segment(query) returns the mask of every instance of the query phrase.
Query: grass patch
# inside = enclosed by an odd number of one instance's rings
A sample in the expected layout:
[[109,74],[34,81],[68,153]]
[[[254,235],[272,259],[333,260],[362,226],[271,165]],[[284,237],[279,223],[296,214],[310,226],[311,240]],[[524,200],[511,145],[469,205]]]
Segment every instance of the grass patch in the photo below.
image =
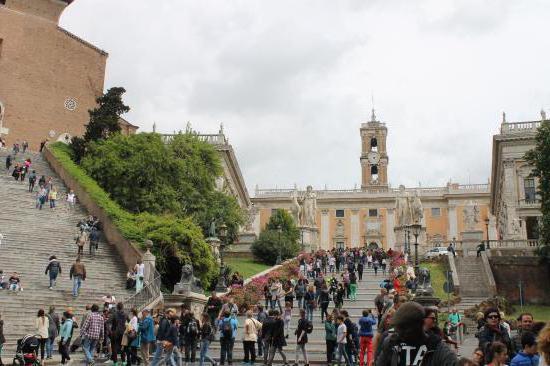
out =
[[512,319],[516,319],[521,313],[526,312],[533,314],[534,319],[537,323],[537,321],[550,322],[550,306],[538,305],[527,305],[523,307],[523,311],[519,305],[514,305],[515,311],[516,312],[506,317]]
[[446,271],[445,267],[442,263],[434,262],[424,262],[420,264],[421,267],[425,267],[429,269],[431,278],[432,286],[434,290],[434,295],[439,298],[443,300],[447,300],[447,295],[444,291],[443,286],[446,281]]
[[253,259],[249,258],[228,258],[224,260],[229,267],[230,267],[232,272],[238,272],[242,275],[243,279],[246,279],[271,267],[271,266],[258,262]]

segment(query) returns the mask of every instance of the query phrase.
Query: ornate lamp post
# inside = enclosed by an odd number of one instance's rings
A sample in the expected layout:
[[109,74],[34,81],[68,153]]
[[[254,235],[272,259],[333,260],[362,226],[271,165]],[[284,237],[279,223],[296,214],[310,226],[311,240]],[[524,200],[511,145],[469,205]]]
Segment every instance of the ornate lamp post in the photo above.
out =
[[490,249],[489,236],[489,226],[490,220],[488,216],[487,216],[484,221],[485,222],[486,230],[486,240],[487,242],[486,249]]
[[414,242],[415,248],[415,263],[414,267],[415,273],[418,277],[419,269],[418,246],[418,236],[420,235],[421,229],[421,225],[419,224],[414,224],[410,226],[413,234],[415,238],[415,244]]
[[281,264],[282,260],[282,253],[281,238],[282,226],[280,225],[277,226],[278,236],[278,249],[279,247],[278,255],[276,259],[276,263],[277,265]]
[[215,290],[217,292],[226,292],[227,288],[225,275],[224,252],[226,244],[227,236],[227,226],[222,223],[219,228],[219,232],[218,236],[220,240],[220,272],[217,284]]

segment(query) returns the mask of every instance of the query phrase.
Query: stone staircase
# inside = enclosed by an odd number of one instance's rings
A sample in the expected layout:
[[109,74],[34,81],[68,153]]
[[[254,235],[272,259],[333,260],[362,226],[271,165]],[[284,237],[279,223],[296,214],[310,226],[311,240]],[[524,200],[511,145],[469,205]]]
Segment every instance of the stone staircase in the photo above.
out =
[[[349,313],[352,320],[357,323],[364,309],[375,309],[374,302],[375,296],[380,293],[380,282],[385,278],[380,273],[375,277],[373,269],[365,269],[362,281],[358,282],[357,301],[345,300],[343,306]],[[307,350],[310,363],[319,364],[326,364],[326,348],[324,324],[321,322],[320,311],[318,308],[314,313],[313,320],[314,329],[312,333],[308,335],[308,341]],[[287,346],[283,348],[289,364],[293,363],[295,358],[296,338],[294,334],[299,318],[299,310],[295,304],[290,325],[290,334],[287,340]],[[242,339],[242,335],[245,317],[241,316],[238,318],[239,324],[239,328],[235,343],[233,355],[235,362],[241,362],[244,356]],[[216,341],[210,345],[209,355],[219,361],[220,353],[220,344]],[[282,363],[280,355],[276,354],[274,363]],[[327,312],[331,313],[334,306],[332,301]],[[257,356],[257,364],[263,363],[263,359]]]
[[[0,267],[8,278],[14,270],[19,273],[24,291],[0,291],[0,313],[5,324],[4,330],[7,340],[4,351],[7,360],[15,349],[15,340],[26,334],[34,332],[34,322],[38,309],[43,309],[47,312],[50,305],[54,305],[60,315],[67,307],[72,307],[78,320],[84,311],[85,305],[94,303],[101,304],[101,297],[110,292],[120,301],[130,296],[133,292],[125,290],[126,274],[127,270],[114,247],[103,241],[99,243],[99,248],[93,258],[88,253],[89,248],[85,247],[82,259],[87,271],[87,279],[83,283],[80,295],[76,299],[72,297],[72,283],[69,279],[70,268],[76,257],[77,248],[74,240],[77,232],[76,223],[88,215],[78,204],[74,210],[70,210],[65,200],[67,189],[50,168],[48,164],[36,153],[19,153],[15,162],[20,162],[29,157],[32,162],[31,170],[35,170],[38,177],[42,175],[53,177],[55,186],[58,191],[58,207],[52,211],[47,203],[42,210],[35,209],[36,197],[36,187],[34,193],[28,193],[28,181],[16,182],[5,170],[5,158],[8,152],[0,150],[0,160],[2,164],[0,176],[0,232],[3,236],[0,252]],[[62,266],[62,272],[57,280],[57,287],[53,290],[48,290],[49,280],[44,272],[50,255],[56,255]]]

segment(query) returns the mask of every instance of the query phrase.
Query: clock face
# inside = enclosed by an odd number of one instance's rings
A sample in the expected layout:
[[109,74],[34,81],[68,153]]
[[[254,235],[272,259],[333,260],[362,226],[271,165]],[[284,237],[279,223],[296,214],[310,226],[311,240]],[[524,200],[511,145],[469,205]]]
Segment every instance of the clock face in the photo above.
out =
[[377,163],[381,160],[380,159],[379,153],[371,151],[371,152],[368,153],[367,157],[370,164],[379,164]]

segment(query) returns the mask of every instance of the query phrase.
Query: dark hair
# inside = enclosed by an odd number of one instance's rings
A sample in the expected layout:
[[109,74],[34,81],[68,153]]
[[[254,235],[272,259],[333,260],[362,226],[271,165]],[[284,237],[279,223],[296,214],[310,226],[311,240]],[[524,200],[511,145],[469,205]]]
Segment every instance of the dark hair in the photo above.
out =
[[497,308],[493,307],[486,309],[484,313],[484,319],[487,319],[490,314],[492,313],[496,313],[500,320],[500,312]]
[[98,312],[99,310],[99,306],[96,304],[92,304],[91,309],[92,312]]
[[524,332],[521,337],[521,344],[524,349],[527,346],[532,346],[536,344],[537,344],[535,334],[531,332]]

